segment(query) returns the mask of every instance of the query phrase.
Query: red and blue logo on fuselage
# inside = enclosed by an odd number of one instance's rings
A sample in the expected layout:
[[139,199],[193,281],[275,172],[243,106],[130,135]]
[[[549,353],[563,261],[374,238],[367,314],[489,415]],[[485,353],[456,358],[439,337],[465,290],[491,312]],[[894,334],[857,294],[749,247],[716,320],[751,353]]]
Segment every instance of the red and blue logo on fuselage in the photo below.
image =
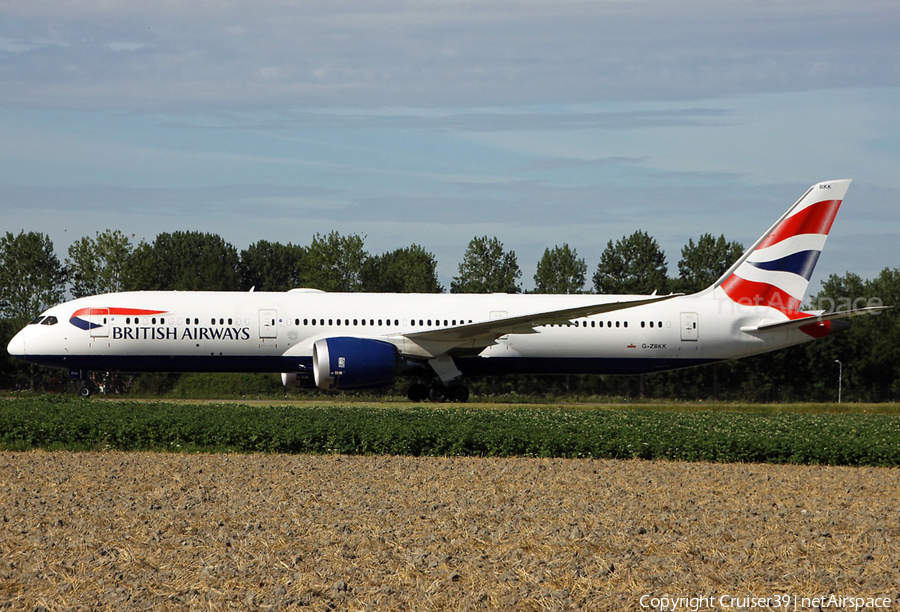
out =
[[89,308],[80,309],[74,312],[71,316],[69,320],[71,324],[83,330],[91,330],[99,328],[103,326],[105,322],[104,317],[120,315],[123,316],[148,316],[164,314],[168,311],[153,310],[130,308]]

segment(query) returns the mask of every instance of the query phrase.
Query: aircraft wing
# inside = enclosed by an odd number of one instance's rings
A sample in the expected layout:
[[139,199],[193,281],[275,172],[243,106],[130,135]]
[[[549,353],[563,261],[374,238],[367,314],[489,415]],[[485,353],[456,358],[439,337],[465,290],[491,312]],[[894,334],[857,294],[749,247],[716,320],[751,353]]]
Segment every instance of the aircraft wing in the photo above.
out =
[[749,333],[776,331],[782,331],[788,329],[793,329],[823,323],[827,321],[839,320],[858,316],[866,314],[876,314],[884,310],[891,308],[891,306],[874,306],[855,310],[826,313],[780,322],[767,323],[756,326],[741,327],[741,331]]
[[669,300],[683,294],[673,294],[664,296],[653,296],[632,300],[617,301],[536,313],[431,330],[402,334],[405,338],[417,344],[436,343],[465,344],[466,346],[491,344],[498,338],[507,334],[517,334],[536,333],[535,327],[552,324],[570,324],[572,319],[622,310]]

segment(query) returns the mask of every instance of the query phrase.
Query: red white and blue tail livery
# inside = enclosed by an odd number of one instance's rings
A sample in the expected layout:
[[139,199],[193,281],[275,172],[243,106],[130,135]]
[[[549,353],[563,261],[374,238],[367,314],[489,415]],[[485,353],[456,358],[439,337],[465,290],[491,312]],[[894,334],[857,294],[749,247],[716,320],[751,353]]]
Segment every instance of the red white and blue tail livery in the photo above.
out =
[[880,306],[832,313],[800,311],[809,283],[850,181],[840,180],[816,183],[771,226],[714,285],[694,295],[376,294],[327,293],[311,289],[297,289],[284,293],[252,292],[128,292],[81,298],[54,307],[41,314],[11,340],[8,353],[31,363],[67,368],[80,377],[86,371],[279,372],[287,386],[351,389],[387,385],[399,376],[415,377],[408,391],[412,400],[467,399],[464,377],[506,374],[637,374],[695,366],[767,352],[822,337],[847,326],[841,319],[882,310]]
[[767,305],[783,311],[798,311],[805,296],[813,272],[837,213],[851,180],[840,180],[814,185],[753,245],[744,254],[721,279],[718,286],[727,297],[736,302],[751,305]]

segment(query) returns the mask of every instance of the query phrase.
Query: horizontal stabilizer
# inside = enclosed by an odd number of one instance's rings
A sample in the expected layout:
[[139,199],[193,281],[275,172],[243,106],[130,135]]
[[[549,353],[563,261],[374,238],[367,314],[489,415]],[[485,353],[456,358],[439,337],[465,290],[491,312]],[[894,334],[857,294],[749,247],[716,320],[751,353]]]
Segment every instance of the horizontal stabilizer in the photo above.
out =
[[765,323],[757,326],[750,326],[742,327],[741,331],[748,333],[779,331],[804,327],[810,325],[814,325],[830,321],[839,320],[867,314],[877,314],[882,311],[891,308],[891,306],[875,306],[865,308],[847,311],[841,311],[816,315],[780,322]]

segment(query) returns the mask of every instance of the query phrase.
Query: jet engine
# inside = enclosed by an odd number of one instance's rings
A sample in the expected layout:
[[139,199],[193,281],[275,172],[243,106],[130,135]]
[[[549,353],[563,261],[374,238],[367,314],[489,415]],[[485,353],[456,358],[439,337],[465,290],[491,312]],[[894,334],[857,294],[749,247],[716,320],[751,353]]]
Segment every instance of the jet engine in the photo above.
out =
[[400,368],[399,352],[393,344],[380,340],[351,337],[322,338],[313,344],[313,374],[316,386],[323,389],[355,389],[381,386],[391,383]]

